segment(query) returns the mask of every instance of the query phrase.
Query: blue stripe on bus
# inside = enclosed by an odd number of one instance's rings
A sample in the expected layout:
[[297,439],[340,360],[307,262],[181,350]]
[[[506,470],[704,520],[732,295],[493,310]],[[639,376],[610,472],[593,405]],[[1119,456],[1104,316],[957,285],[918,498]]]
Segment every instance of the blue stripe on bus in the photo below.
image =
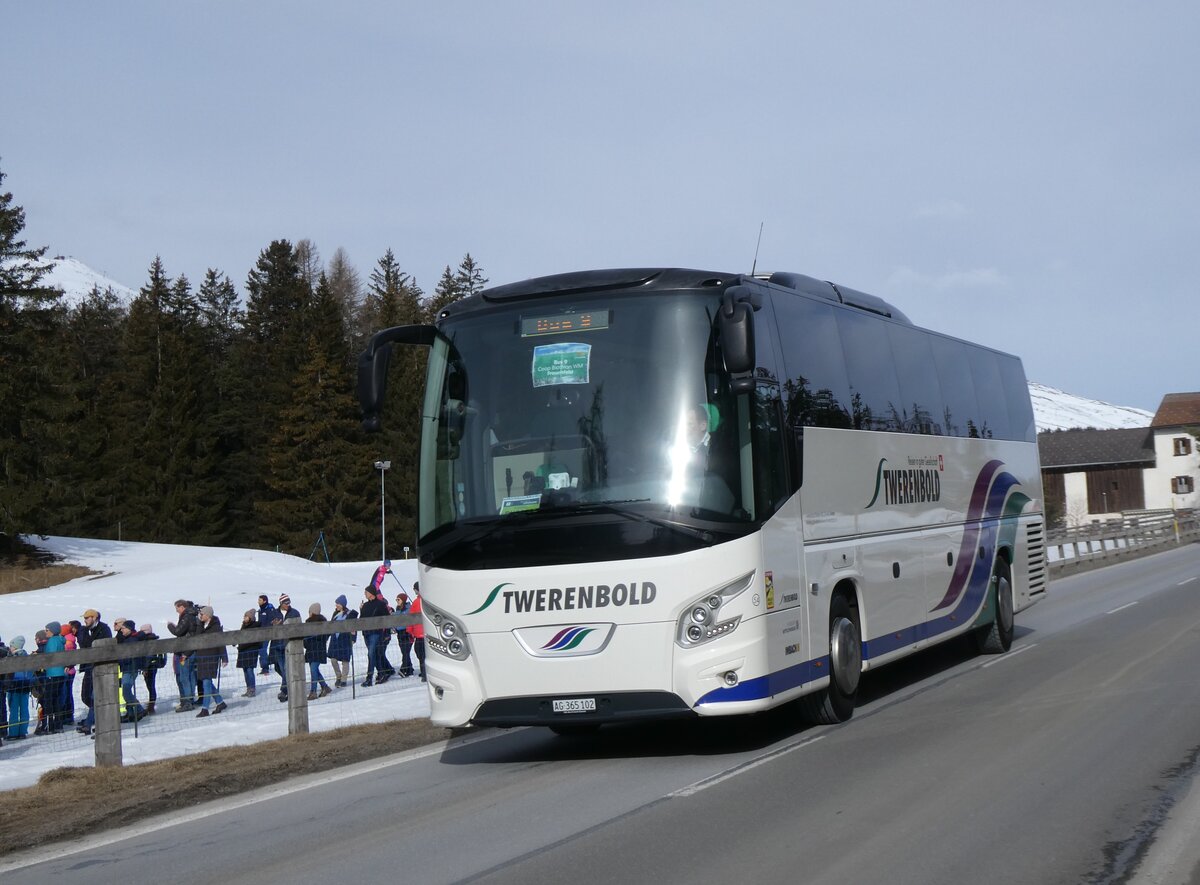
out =
[[[1011,508],[1007,507],[1012,486],[1020,484],[1016,478],[1006,472],[996,477],[988,495],[982,521],[972,527],[978,534],[978,545],[994,552],[990,560],[975,557],[973,544],[971,552],[973,559],[965,591],[952,612],[936,619],[863,642],[863,660],[869,660],[911,645],[923,638],[932,638],[957,628],[977,617],[983,606],[993,570],[997,537],[1010,546],[1015,543],[1016,517],[1030,499],[1018,493]],[[702,697],[696,704],[735,702],[766,699],[827,675],[829,671],[829,656],[825,655],[760,677],[742,682],[737,686],[714,689]],[[988,466],[993,468],[1000,462],[991,462]],[[952,600],[953,594],[948,591],[947,598]]]

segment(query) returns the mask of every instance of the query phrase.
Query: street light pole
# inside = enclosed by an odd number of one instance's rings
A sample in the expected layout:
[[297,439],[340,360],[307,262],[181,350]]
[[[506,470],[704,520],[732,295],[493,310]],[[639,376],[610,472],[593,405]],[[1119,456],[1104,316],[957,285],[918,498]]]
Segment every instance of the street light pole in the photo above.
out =
[[380,471],[381,481],[381,562],[386,562],[386,508],[385,477],[386,471],[390,468],[391,464],[390,460],[374,461],[374,468]]

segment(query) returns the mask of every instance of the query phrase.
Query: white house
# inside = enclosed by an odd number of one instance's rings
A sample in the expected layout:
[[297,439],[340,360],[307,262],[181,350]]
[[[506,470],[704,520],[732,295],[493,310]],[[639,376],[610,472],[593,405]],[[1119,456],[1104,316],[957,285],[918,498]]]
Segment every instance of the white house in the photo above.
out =
[[1100,519],[1117,518],[1129,511],[1200,507],[1200,443],[1192,434],[1200,431],[1200,393],[1178,393],[1166,395],[1148,428],[1108,430],[1077,429],[1045,432],[1038,435],[1048,520],[1051,524],[1078,525]]

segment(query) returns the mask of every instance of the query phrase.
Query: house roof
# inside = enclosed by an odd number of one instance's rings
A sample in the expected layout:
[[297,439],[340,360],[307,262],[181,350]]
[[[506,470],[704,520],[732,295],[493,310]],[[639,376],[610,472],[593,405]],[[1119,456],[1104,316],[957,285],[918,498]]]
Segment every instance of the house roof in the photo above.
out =
[[1123,464],[1153,464],[1155,460],[1153,434],[1150,428],[1101,430],[1087,429],[1071,429],[1038,433],[1038,444],[1042,469]]
[[1200,392],[1165,394],[1151,424],[1151,428],[1163,428],[1190,425],[1200,425]]

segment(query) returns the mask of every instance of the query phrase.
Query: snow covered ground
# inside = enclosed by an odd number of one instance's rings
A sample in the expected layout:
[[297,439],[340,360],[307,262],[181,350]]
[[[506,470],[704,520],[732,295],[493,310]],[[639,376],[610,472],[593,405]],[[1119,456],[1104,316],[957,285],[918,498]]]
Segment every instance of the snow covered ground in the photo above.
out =
[[[362,591],[379,563],[315,563],[288,555],[264,551],[60,538],[32,542],[100,574],[45,589],[0,596],[0,638],[23,635],[32,650],[34,633],[50,621],[80,619],[87,608],[97,609],[107,625],[120,616],[151,625],[162,638],[171,638],[165,623],[176,620],[174,600],[187,597],[200,605],[212,605],[226,630],[238,629],[243,611],[256,607],[258,594],[267,593],[273,605],[284,591],[304,618],[311,603],[318,601],[327,617],[337,596],[345,593],[353,609],[361,606]],[[126,764],[173,757],[221,746],[253,743],[287,736],[287,706],[277,700],[278,676],[258,676],[259,692],[254,699],[239,697],[244,688],[242,673],[231,664],[222,670],[220,690],[229,708],[219,716],[196,720],[195,713],[172,713],[178,694],[170,668],[158,672],[158,711],[135,726],[123,725],[123,753]],[[310,728],[315,731],[365,723],[429,716],[427,687],[416,679],[395,678],[382,686],[343,688],[309,706]],[[63,766],[91,766],[94,762],[94,743],[69,728],[62,734],[7,741],[0,748],[0,790],[33,784],[44,771]],[[416,576],[416,560],[393,560],[394,577],[388,580],[387,598],[392,602],[402,585],[407,590]],[[361,637],[355,647],[357,683],[365,672],[365,648]],[[78,703],[79,677],[75,678],[76,720],[86,708]],[[394,641],[387,650],[390,661],[397,665],[399,654]],[[137,696],[144,703],[147,689],[139,680]],[[332,667],[322,667],[326,680],[333,685]]]

